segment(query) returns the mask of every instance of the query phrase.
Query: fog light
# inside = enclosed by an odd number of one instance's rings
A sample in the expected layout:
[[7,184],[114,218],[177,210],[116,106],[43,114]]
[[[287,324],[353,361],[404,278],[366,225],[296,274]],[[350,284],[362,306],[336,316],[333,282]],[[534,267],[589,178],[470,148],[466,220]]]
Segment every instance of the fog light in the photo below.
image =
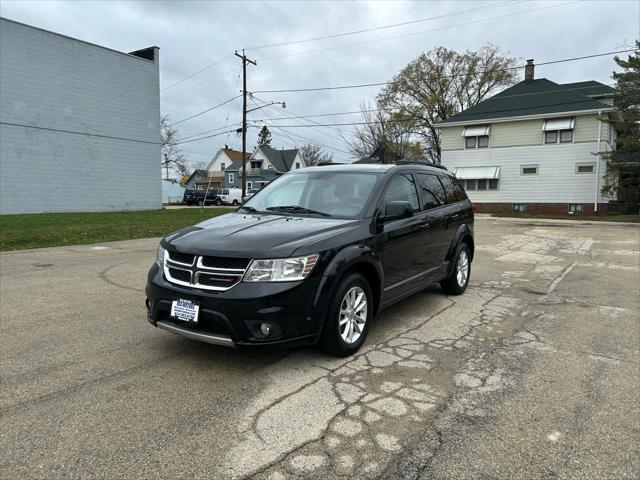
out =
[[270,323],[262,323],[260,326],[260,330],[263,335],[265,336],[269,336],[271,333],[273,329]]

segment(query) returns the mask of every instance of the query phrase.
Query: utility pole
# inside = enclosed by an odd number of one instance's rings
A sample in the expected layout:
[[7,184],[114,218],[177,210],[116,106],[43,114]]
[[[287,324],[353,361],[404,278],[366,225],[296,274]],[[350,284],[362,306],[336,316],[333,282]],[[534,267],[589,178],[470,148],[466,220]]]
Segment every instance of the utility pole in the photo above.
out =
[[236,50],[235,53],[236,56],[242,59],[243,71],[243,108],[242,131],[242,158],[243,162],[242,167],[242,200],[244,200],[246,192],[246,160],[244,156],[246,150],[247,114],[247,99],[246,76],[246,70],[247,62],[257,66],[257,63],[247,58],[243,48],[241,56]]

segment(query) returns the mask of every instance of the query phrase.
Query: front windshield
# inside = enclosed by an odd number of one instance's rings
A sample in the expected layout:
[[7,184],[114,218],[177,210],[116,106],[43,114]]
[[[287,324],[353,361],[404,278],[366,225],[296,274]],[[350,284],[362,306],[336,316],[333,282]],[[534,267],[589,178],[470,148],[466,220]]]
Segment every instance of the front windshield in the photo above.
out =
[[287,174],[266,186],[252,197],[243,205],[247,210],[263,212],[278,212],[296,214],[312,214],[349,218],[357,218],[362,212],[375,185],[382,174],[365,172],[327,171],[315,171],[311,172],[298,172]]

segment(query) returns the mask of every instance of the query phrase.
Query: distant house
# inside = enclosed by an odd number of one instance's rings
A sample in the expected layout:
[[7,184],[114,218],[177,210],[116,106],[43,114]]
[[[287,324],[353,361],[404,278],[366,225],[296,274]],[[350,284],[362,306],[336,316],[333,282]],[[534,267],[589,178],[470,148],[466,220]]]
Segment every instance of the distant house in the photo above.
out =
[[188,178],[184,185],[186,189],[198,189],[198,184],[202,185],[203,181],[207,178],[207,171],[202,169],[196,169]]
[[[252,189],[260,189],[278,176],[295,169],[305,168],[306,166],[299,149],[281,150],[263,146],[258,148],[250,157],[245,160],[246,164],[246,180],[247,190]],[[224,170],[224,188],[230,188],[235,187],[242,188],[242,182],[243,164],[242,160],[237,160]]]
[[[234,162],[237,161],[242,160],[243,156],[242,152],[229,148],[226,144],[225,147],[218,150],[214,155],[206,169],[209,174],[210,175],[222,172]],[[252,155],[247,152],[244,153],[244,158],[248,158]]]
[[525,80],[488,99],[437,124],[441,133],[441,162],[463,182],[470,198],[480,212],[538,212],[554,214],[607,212],[608,199],[600,193],[605,177],[606,162],[601,159],[601,153],[615,148],[616,134],[614,125],[619,115],[613,104],[614,89],[595,81],[560,84],[544,79],[534,79],[534,65],[531,59],[525,69]]
[[176,203],[181,202],[183,198],[184,194],[185,187],[179,184],[177,180],[171,179],[162,179],[162,204]]

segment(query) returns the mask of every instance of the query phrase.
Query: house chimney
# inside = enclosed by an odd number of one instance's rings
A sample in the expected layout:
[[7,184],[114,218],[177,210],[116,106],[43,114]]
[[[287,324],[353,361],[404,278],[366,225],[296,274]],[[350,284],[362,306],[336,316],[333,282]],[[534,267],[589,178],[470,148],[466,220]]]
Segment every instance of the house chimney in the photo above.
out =
[[525,68],[525,80],[534,80],[534,69],[535,71],[534,59],[528,59]]

